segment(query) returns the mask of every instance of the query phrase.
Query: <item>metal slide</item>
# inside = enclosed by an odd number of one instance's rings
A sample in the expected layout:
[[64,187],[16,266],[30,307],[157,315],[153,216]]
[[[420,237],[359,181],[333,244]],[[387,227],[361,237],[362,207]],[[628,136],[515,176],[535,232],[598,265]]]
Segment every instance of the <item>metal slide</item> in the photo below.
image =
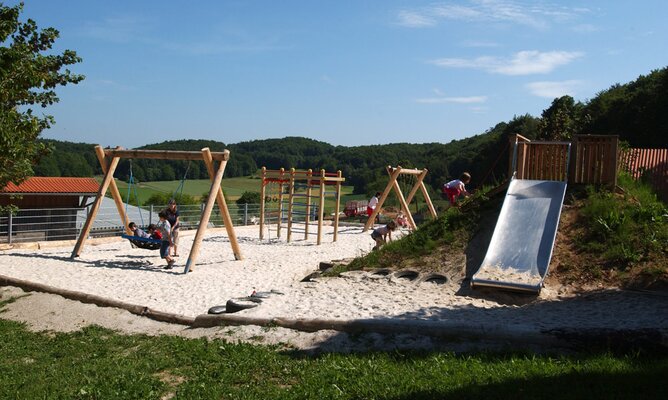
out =
[[513,179],[510,183],[491,241],[482,265],[472,278],[471,287],[484,286],[533,292],[540,292],[551,258],[567,184],[563,181],[525,180]]

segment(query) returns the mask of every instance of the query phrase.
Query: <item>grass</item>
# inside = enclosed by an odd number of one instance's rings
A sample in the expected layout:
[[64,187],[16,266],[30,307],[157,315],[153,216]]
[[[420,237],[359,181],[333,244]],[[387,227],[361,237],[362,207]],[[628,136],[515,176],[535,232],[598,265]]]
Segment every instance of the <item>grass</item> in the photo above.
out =
[[[259,179],[250,177],[235,177],[222,179],[222,187],[226,197],[230,201],[235,201],[246,191],[259,193],[261,184]],[[179,187],[180,181],[162,181],[142,182],[136,185],[137,195],[140,201],[144,201],[149,198],[154,194],[173,194],[175,190]],[[207,178],[197,180],[186,180],[183,187],[183,193],[192,196],[197,199],[210,190],[210,182]],[[346,201],[363,199],[367,196],[352,194],[353,186],[342,186],[341,203],[341,210],[342,212]],[[328,194],[325,198],[325,209],[328,212],[333,212],[335,204],[334,196]],[[124,201],[127,195],[127,182],[120,180],[115,180]],[[274,191],[278,189],[273,187],[268,187],[267,191]],[[318,195],[320,191],[314,190],[313,195]],[[328,188],[327,192],[334,190]]]
[[579,243],[582,250],[600,255],[602,266],[607,269],[615,269],[628,274],[630,269],[644,269],[634,273],[643,275],[668,278],[668,216],[668,208],[660,201],[647,185],[634,181],[627,174],[621,174],[618,185],[622,188],[621,194],[589,188],[582,209],[586,231]]
[[268,347],[229,343],[222,340],[188,339],[168,336],[120,335],[99,327],[89,327],[77,332],[48,334],[28,332],[20,323],[0,320],[0,398],[141,399],[179,398],[190,399],[329,399],[412,399],[453,398],[457,399],[544,398],[574,399],[585,398],[666,398],[668,387],[664,379],[668,372],[668,359],[628,355],[615,356],[607,354],[556,357],[516,354],[478,354],[460,355],[436,352],[408,352],[306,355]]

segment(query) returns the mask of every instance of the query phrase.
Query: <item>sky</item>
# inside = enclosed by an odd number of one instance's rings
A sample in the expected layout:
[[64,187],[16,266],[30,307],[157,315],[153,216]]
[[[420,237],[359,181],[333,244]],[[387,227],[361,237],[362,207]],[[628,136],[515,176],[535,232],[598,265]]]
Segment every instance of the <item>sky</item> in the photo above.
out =
[[628,82],[668,65],[667,0],[563,1],[467,0],[458,1],[330,0],[201,0],[196,2],[136,0],[26,0],[22,19],[32,18],[40,28],[53,27],[61,32],[53,51],[75,50],[84,61],[69,68],[87,78],[80,84],[57,88],[60,103],[38,111],[55,116],[56,124],[41,136],[47,138],[130,148],[167,140],[206,139],[230,143],[261,139],[299,136],[343,146],[395,143],[444,143],[480,134],[500,123],[526,113],[538,117],[557,96],[569,95],[583,103],[614,84]]

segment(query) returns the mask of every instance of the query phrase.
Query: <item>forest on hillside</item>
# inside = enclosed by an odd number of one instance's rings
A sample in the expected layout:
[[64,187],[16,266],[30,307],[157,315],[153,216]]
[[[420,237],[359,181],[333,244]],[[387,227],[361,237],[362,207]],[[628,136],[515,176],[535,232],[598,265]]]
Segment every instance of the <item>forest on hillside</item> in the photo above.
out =
[[[207,146],[213,151],[231,150],[231,157],[224,175],[231,177],[253,175],[263,166],[269,169],[290,168],[334,171],[341,170],[349,185],[354,185],[354,192],[368,194],[383,188],[387,181],[385,169],[387,165],[430,169],[425,183],[435,189],[448,180],[457,177],[466,170],[473,175],[472,187],[495,184],[507,178],[508,167],[509,135],[518,133],[531,139],[566,140],[577,134],[617,135],[631,147],[652,148],[665,148],[668,131],[668,66],[626,84],[615,84],[585,103],[577,102],[569,95],[554,99],[550,107],[543,111],[539,118],[529,115],[515,116],[509,121],[499,123],[485,132],[468,138],[447,143],[399,143],[364,146],[336,146],[323,142],[301,137],[247,141],[233,144],[212,140],[179,140],[147,145],[140,149],[199,150]],[[93,149],[95,144],[75,143],[53,140],[43,140],[53,151],[42,159],[34,170],[37,176],[90,176],[102,173]],[[187,174],[188,179],[207,178],[204,163],[166,160],[122,160],[116,172],[116,178],[128,179],[131,165],[134,177],[139,181],[178,180]]]

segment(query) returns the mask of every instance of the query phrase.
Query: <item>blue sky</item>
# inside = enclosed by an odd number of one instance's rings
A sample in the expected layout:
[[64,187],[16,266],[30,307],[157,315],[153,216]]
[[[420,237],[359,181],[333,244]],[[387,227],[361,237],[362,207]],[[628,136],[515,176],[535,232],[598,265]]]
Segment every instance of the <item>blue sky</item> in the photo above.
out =
[[58,89],[60,103],[45,110],[56,118],[56,124],[42,137],[131,148],[146,144],[185,138],[211,139],[229,143],[258,139],[302,136],[338,145],[446,142],[482,133],[496,124],[527,113],[538,117],[554,98],[566,94],[584,102],[615,83],[624,83],[668,65],[668,30],[665,23],[668,10],[667,1],[505,1],[495,0],[451,1],[269,1],[203,1],[193,2],[159,1],[25,0],[24,18],[33,18],[41,29],[51,25],[62,33],[54,48],[75,50],[84,60],[71,69],[87,76],[83,83]]

